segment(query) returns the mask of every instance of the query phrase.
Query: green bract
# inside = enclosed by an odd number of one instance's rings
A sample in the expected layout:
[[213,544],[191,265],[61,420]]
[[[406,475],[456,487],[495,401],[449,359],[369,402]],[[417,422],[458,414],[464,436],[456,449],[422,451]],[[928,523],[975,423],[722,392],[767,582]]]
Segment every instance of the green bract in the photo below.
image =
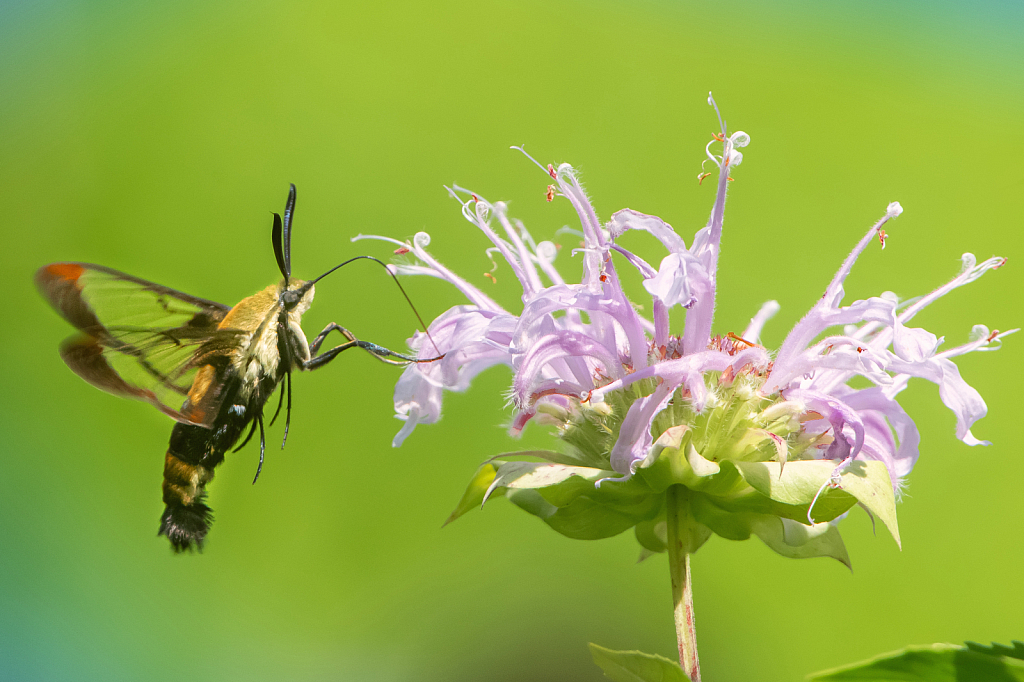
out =
[[[811,459],[810,446],[822,443],[823,436],[803,433],[801,417],[819,418],[798,404],[761,397],[756,390],[764,380],[756,373],[742,373],[739,377],[709,373],[705,379],[711,397],[700,414],[693,411],[689,398],[679,390],[653,423],[654,446],[630,477],[622,477],[611,467],[610,454],[630,404],[654,391],[654,380],[637,382],[626,389],[607,394],[601,404],[576,403],[574,411],[546,411],[547,420],[556,422],[558,435],[565,444],[564,452],[534,451],[510,453],[482,464],[448,522],[500,495],[567,537],[596,540],[633,529],[645,555],[666,550],[666,493],[671,486],[684,486],[693,527],[690,552],[697,550],[713,533],[730,540],[744,540],[754,535],[779,554],[793,558],[829,556],[849,566],[850,561],[836,525],[830,523],[859,503],[886,526],[899,545],[893,485],[883,462],[854,461],[843,472],[838,486],[827,485],[836,462]],[[813,525],[808,521],[813,501]]]

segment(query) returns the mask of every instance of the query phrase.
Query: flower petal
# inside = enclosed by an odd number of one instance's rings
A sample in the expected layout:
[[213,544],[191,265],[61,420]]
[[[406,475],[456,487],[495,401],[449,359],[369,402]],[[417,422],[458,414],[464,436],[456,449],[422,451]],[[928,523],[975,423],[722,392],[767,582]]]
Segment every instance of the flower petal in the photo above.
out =
[[696,301],[690,285],[686,260],[682,254],[673,253],[667,256],[662,260],[657,273],[653,278],[645,279],[643,283],[644,288],[653,296],[657,297],[663,304],[669,307],[679,305],[685,308],[690,308]]

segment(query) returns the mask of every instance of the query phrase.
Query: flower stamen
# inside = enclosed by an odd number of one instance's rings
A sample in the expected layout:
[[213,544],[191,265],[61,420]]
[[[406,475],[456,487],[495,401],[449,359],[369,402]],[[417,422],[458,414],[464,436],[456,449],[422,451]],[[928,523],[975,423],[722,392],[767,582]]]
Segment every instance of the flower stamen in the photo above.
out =
[[759,345],[746,340],[732,332],[728,332],[726,336],[733,340],[744,344],[748,347],[753,347]]
[[551,165],[549,164],[548,168],[546,168],[525,150],[524,146],[518,146],[514,145],[509,147],[511,149],[519,151],[536,165],[543,171],[546,173],[551,174]]

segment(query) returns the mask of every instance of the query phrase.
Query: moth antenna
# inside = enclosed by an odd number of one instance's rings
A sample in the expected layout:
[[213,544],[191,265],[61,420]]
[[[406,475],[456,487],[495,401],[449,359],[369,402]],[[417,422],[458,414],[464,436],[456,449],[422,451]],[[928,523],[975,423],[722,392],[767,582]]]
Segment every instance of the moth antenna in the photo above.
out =
[[286,281],[290,278],[291,270],[290,252],[291,236],[291,226],[294,214],[296,199],[296,187],[294,183],[291,183],[284,213],[283,224],[283,251]]
[[354,257],[335,266],[312,281],[307,283],[306,287],[310,287],[323,278],[340,268],[357,260],[369,260],[381,265],[392,278],[398,287],[403,296],[409,305],[438,355],[442,357],[444,355],[439,349],[430,334],[428,327],[423,320],[415,306],[396,275],[387,264],[372,256],[364,256]]
[[283,241],[283,224],[280,214],[274,213],[272,233],[272,239],[275,255],[279,269],[285,279],[287,285],[288,275],[285,260]]

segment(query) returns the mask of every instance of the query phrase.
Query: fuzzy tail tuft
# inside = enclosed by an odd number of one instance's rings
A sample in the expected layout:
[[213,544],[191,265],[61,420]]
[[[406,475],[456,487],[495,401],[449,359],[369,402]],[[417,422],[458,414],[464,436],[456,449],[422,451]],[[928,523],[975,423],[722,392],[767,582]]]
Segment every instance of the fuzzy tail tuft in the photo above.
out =
[[169,540],[175,553],[198,551],[202,551],[203,543],[213,521],[212,510],[200,500],[188,506],[175,503],[167,504],[161,519],[158,535],[166,536]]

